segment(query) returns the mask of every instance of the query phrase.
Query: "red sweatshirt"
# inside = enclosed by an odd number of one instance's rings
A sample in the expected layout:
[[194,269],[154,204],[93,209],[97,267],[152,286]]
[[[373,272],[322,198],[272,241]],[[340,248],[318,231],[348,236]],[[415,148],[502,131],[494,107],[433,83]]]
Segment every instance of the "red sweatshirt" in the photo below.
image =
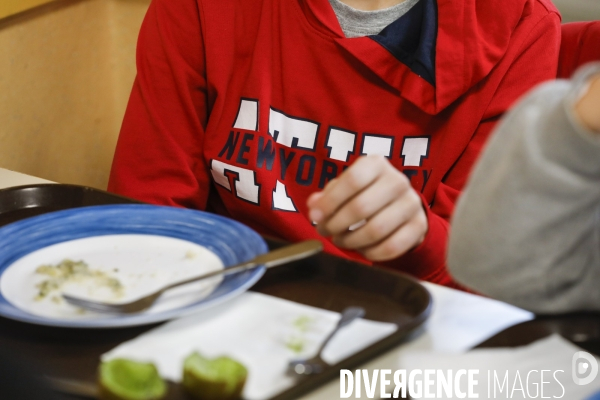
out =
[[[496,121],[518,97],[539,82],[556,77],[560,37],[560,16],[549,0],[421,0],[409,12],[374,37],[345,38],[328,0],[153,0],[139,36],[137,60],[138,73],[120,135],[108,190],[148,202],[202,209],[210,208],[244,223],[262,233],[292,241],[320,237],[307,215],[306,199],[364,154],[382,154],[407,175],[427,206],[429,229],[423,244],[386,265],[441,284],[453,284],[444,264],[450,216],[468,173]],[[364,260],[325,241],[327,252]]]

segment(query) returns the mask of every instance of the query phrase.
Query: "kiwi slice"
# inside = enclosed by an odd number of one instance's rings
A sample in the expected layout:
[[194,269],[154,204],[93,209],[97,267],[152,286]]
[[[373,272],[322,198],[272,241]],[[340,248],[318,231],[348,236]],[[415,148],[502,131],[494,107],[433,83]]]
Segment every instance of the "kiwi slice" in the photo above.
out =
[[151,363],[143,363],[125,359],[114,359],[106,362],[102,362],[99,368],[99,388],[100,399],[107,400],[156,400],[163,399],[167,392],[167,384],[159,375],[155,365]]
[[196,399],[203,400],[230,400],[239,399],[246,381],[247,375],[247,370],[245,366],[238,362],[228,357],[220,357],[213,359],[208,359],[195,352],[188,356],[184,361],[183,376],[183,385],[188,394]]

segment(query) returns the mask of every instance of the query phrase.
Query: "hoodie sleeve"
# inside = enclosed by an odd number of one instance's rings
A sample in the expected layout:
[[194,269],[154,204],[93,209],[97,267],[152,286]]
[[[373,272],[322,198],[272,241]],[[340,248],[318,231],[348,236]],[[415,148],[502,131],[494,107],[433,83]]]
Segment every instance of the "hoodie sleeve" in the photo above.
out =
[[209,181],[201,152],[203,136],[207,118],[207,104],[204,51],[198,4],[193,0],[154,0],[151,4],[140,31],[137,54],[137,74],[122,126],[113,162],[108,189],[113,192],[155,204],[181,206],[199,209],[205,208]]
[[539,313],[561,312],[600,309],[600,222],[600,137],[588,132],[579,125],[572,111],[576,98],[587,78],[593,73],[600,73],[600,65],[583,70],[574,82],[559,81],[543,85],[521,102],[507,117],[499,128],[477,167],[456,212],[449,255],[450,270],[459,281],[487,294]]
[[556,78],[560,39],[560,16],[555,13],[548,13],[534,27],[525,41],[520,44],[520,51],[503,77],[480,123],[463,153],[447,174],[437,189],[431,205],[423,199],[428,216],[429,229],[424,242],[415,249],[398,259],[387,263],[392,268],[401,266],[401,269],[425,280],[444,285],[462,288],[449,274],[446,264],[447,243],[450,230],[450,220],[457,200],[473,166],[500,117],[523,95],[531,88],[542,82]]

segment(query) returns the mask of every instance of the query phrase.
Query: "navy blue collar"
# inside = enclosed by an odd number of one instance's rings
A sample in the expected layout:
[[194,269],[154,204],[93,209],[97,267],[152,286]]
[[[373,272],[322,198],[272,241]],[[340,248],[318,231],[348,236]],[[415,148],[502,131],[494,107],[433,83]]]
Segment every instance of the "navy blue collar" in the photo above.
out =
[[436,0],[419,0],[407,13],[391,24],[378,34],[369,37],[385,48],[397,59],[408,67],[411,71],[420,76],[435,87],[435,62],[438,22],[438,12]]

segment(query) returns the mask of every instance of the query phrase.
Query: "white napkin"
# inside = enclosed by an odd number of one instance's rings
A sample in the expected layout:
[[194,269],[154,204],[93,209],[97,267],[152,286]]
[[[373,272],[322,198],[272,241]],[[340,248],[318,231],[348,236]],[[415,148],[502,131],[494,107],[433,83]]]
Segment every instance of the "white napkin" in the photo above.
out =
[[[304,356],[312,356],[322,341],[335,326],[341,315],[337,313],[307,306],[259,293],[247,292],[236,299],[201,313],[169,322],[115,348],[102,356],[102,360],[125,357],[133,360],[154,362],[163,377],[177,382],[181,380],[183,359],[195,350],[210,358],[223,355],[232,357],[245,365],[250,372],[244,392],[244,399],[266,399],[294,385],[295,380],[285,375],[289,361]],[[341,330],[324,350],[323,359],[330,363],[335,363],[394,333],[398,327],[394,324],[377,322],[359,319]]]
[[462,353],[509,327],[534,318],[534,314],[530,312],[496,300],[452,289],[442,286],[426,282],[421,283],[429,290],[433,298],[433,311],[429,319],[426,323],[426,334],[411,344],[412,348],[445,352]]
[[[585,368],[579,371],[579,377],[589,376],[593,361],[579,357],[581,349],[558,335],[552,335],[526,346],[511,348],[476,349],[464,354],[454,354],[426,351],[404,352],[399,361],[400,367],[409,370],[440,370],[446,373],[451,370],[455,373],[460,370],[480,370],[475,378],[477,382],[474,393],[482,399],[561,398],[571,400],[581,400],[600,390],[600,378],[596,377],[592,382],[586,385],[575,385],[572,373],[572,366],[582,364]],[[461,391],[467,393],[467,381],[465,377],[461,381]],[[441,396],[436,393],[435,399],[451,398],[443,390]],[[541,392],[542,382],[541,371],[544,370],[544,393]],[[432,389],[438,388],[433,384]]]

